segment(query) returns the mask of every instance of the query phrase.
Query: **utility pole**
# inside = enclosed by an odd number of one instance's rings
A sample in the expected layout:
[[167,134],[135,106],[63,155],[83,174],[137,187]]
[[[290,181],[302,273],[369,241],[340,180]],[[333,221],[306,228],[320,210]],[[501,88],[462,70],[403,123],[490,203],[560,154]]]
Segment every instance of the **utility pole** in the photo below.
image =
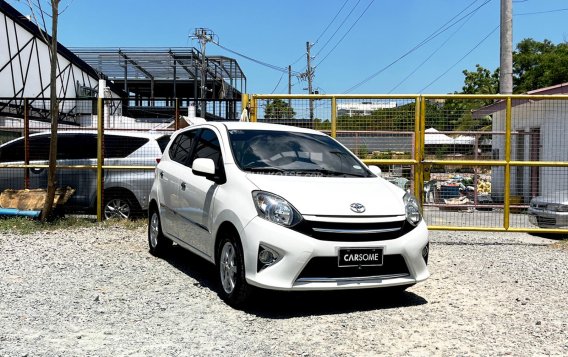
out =
[[512,94],[513,90],[512,75],[512,4],[512,0],[501,0],[500,27],[500,94]]
[[201,71],[200,102],[200,116],[204,118],[206,117],[206,97],[208,89],[207,86],[207,71],[206,50],[206,46],[208,42],[218,43],[218,39],[214,41],[216,37],[212,30],[204,28],[196,28],[191,38],[199,41],[201,49]]
[[[306,41],[307,55],[307,68],[306,75],[308,83],[308,91],[309,95],[313,95],[312,82],[314,74],[311,65],[311,58],[310,51],[312,46],[309,41],[307,43]],[[314,120],[314,110],[313,101],[311,98],[309,101],[309,106],[310,120]]]
[[[291,65],[289,65],[288,68],[288,93],[290,96],[291,92],[291,88],[292,86],[291,81],[292,77],[291,72]],[[288,99],[288,106],[291,107],[291,101],[292,100]]]

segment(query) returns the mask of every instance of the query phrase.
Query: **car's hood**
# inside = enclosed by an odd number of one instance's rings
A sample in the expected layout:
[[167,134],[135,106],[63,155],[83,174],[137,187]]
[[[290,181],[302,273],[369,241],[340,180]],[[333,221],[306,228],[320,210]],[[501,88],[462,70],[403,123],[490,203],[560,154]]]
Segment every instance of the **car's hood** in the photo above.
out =
[[[359,217],[368,216],[381,216],[404,215],[405,211],[402,199],[403,193],[401,189],[382,179],[378,178],[299,177],[252,174],[248,174],[247,178],[261,190],[273,193],[285,199],[295,207],[302,215],[349,216]],[[364,212],[356,213],[350,208],[353,203],[362,204],[365,208]]]
[[566,190],[562,190],[560,191],[552,192],[538,196],[533,198],[533,201],[538,202],[549,203],[553,203],[568,204],[568,191]]

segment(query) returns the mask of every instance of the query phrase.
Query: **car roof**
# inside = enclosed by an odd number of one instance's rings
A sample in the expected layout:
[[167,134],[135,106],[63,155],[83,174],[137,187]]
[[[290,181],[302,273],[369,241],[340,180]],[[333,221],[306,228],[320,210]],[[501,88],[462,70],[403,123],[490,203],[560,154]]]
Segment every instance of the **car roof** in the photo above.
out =
[[325,135],[322,132],[310,129],[296,127],[287,125],[267,123],[253,122],[247,122],[227,121],[225,122],[208,122],[206,123],[188,127],[189,128],[195,128],[210,125],[216,127],[220,129],[226,128],[226,130],[259,130],[291,132],[308,133],[312,134]]
[[[112,135],[128,137],[152,138],[156,139],[163,136],[173,134],[170,132],[161,132],[135,131],[128,131],[122,130],[118,131],[114,130],[107,130],[103,132],[107,135]],[[97,130],[59,130],[57,134],[98,134]],[[52,132],[47,131],[31,134],[30,137],[35,136],[49,136]]]

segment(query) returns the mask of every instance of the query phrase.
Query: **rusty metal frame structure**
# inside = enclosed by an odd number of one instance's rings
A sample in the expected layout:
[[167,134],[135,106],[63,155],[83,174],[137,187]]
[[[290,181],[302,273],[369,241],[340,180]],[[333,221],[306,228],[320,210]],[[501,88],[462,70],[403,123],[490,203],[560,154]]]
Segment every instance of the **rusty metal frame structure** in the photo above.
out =
[[[51,39],[49,35],[11,6],[5,0],[0,0],[0,66],[0,76],[3,80],[0,96],[0,114],[23,119],[24,113],[24,98],[28,100],[28,114],[31,118],[41,121],[50,121],[49,111],[44,104],[49,97],[49,89],[51,85],[48,73],[44,73],[49,67],[48,45],[44,42],[44,38]],[[80,97],[84,88],[93,93],[97,93],[99,75],[95,70],[62,45],[58,45],[57,95],[64,100]],[[74,112],[71,101],[60,114],[60,122],[75,125]]]
[[[154,104],[159,101],[166,103],[165,107],[172,106],[173,100],[177,98],[182,106],[193,104],[198,107],[197,103],[202,100],[209,101],[241,101],[241,95],[246,89],[246,77],[235,59],[222,56],[206,56],[206,83],[200,83],[201,54],[196,48],[72,48],[73,52],[97,71],[106,79],[122,89],[126,105],[132,108],[145,108],[157,113],[162,107]],[[199,89],[203,84],[208,88],[206,98],[201,98],[201,93]],[[217,114],[209,112],[204,116],[211,118]]]

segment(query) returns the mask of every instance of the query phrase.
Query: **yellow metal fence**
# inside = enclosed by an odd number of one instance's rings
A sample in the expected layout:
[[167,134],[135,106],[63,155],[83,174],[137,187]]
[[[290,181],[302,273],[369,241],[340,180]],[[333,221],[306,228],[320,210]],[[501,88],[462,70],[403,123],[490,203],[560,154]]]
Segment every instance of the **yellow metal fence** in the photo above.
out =
[[[242,105],[251,121],[278,123],[311,128],[327,133],[344,144],[366,163],[381,167],[384,178],[404,189],[410,189],[421,200],[425,219],[431,229],[568,233],[568,102],[567,95],[357,95],[244,95]],[[141,175],[151,175],[155,166],[154,153],[139,153],[152,157],[150,161],[128,161],[124,164],[105,156],[105,134],[156,131],[157,126],[166,137],[179,127],[180,120],[162,124],[134,121],[122,123],[123,115],[114,112],[118,106],[115,100],[77,100],[60,102],[67,123],[60,124],[60,132],[94,132],[96,136],[94,159],[91,164],[58,164],[60,175],[83,172],[81,181],[77,177],[72,181],[84,186],[96,181],[96,211],[98,219],[102,219],[104,205],[115,192],[104,180],[110,172],[120,173],[125,184],[146,181]],[[40,117],[49,104],[36,100],[23,100],[24,105],[13,105],[14,114],[22,107],[24,112],[21,122],[10,118],[2,119],[0,144],[20,136],[27,138],[21,151],[26,153],[18,163],[7,164],[1,161],[6,152],[0,152],[0,179],[9,178],[14,172],[21,188],[44,187],[41,171],[48,166],[37,162],[37,158],[45,156],[46,145],[30,149],[30,134],[47,130],[38,120],[30,127],[29,117]],[[179,119],[180,106],[172,101],[163,103],[175,107],[175,117]]]
[[385,180],[411,190],[422,200],[424,216],[431,229],[493,231],[517,231],[533,233],[568,233],[568,95],[281,95],[258,95],[244,96],[243,105],[248,111],[250,121],[269,122],[311,128],[325,132],[340,141],[368,164],[381,166]]

